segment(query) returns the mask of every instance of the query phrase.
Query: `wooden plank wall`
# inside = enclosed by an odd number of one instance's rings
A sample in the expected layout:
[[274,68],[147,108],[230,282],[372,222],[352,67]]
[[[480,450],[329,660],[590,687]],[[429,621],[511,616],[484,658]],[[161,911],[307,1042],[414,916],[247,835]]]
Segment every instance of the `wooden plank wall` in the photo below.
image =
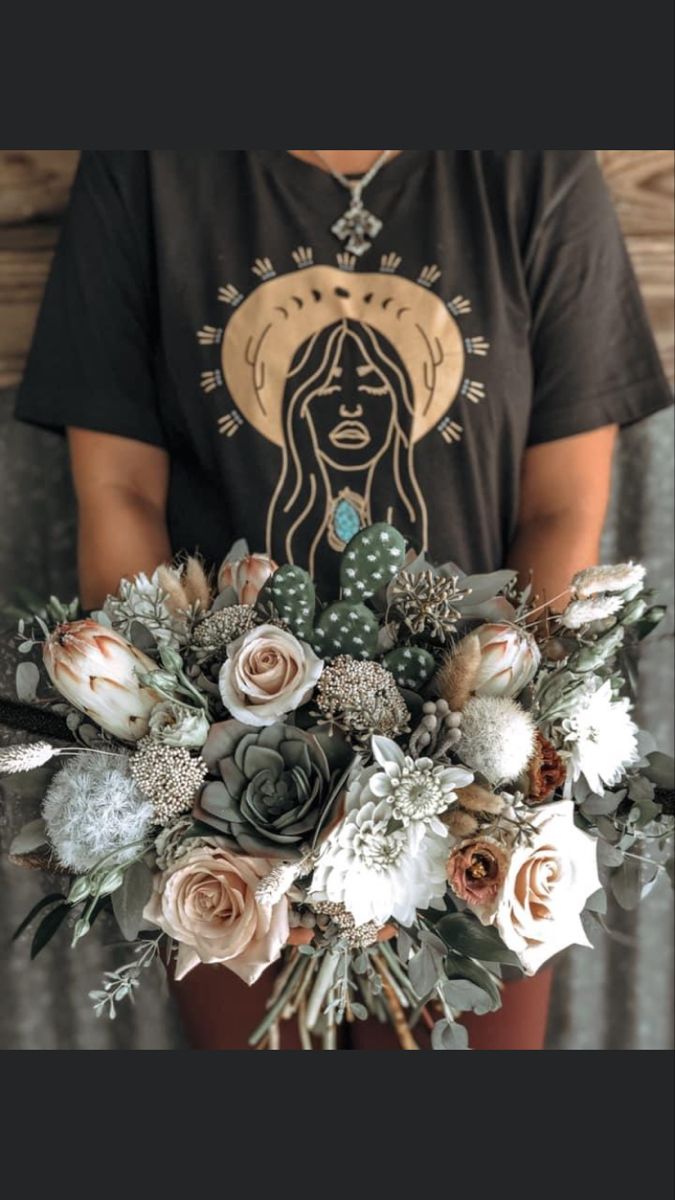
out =
[[[77,162],[78,150],[0,150],[0,387],[13,387],[20,379],[48,269]],[[615,201],[648,308],[666,370],[672,383],[674,368],[673,294],[674,280],[674,155],[672,150],[605,150],[597,152]]]

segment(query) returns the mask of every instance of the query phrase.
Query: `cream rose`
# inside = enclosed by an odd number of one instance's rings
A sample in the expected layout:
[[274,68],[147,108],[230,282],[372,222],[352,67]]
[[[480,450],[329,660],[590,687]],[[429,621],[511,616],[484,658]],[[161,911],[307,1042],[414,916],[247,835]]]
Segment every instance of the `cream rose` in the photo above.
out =
[[269,964],[277,959],[289,935],[288,902],[285,896],[273,905],[256,899],[256,889],[261,879],[276,865],[263,858],[246,857],[233,853],[220,838],[201,839],[198,847],[188,852],[155,878],[154,892],[144,910],[144,916],[179,943],[175,978],[180,980],[199,963],[223,963],[250,986],[256,981]]
[[292,633],[266,623],[251,630],[228,646],[228,658],[220,670],[219,685],[222,701],[232,715],[243,722],[257,726],[269,725],[303,704],[310,696],[322,672],[323,664],[307,643],[299,641]]
[[547,959],[571,944],[590,946],[580,916],[588,898],[601,887],[597,870],[595,841],[575,826],[573,801],[562,801],[547,805],[533,813],[529,820],[536,830],[532,844],[518,847],[513,851],[496,909],[485,923],[495,924],[505,944],[516,953],[526,974],[533,975]]

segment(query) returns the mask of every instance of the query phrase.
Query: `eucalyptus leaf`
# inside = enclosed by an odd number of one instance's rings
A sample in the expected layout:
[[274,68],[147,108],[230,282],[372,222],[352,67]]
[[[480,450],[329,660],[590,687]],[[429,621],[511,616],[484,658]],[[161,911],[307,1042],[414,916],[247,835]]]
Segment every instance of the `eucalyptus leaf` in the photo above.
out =
[[675,790],[675,758],[659,751],[647,754],[648,766],[644,773],[647,779],[658,787],[668,790]]
[[499,1004],[495,1005],[493,999],[488,993],[471,981],[463,979],[454,979],[446,982],[443,986],[443,994],[447,1004],[451,1009],[463,1012],[472,1011],[478,1015],[482,1015],[495,1009]]
[[17,666],[15,683],[17,699],[22,703],[30,704],[35,700],[40,677],[40,673],[36,664],[31,662],[22,662]]
[[433,1050],[468,1050],[468,1034],[464,1026],[444,1019],[435,1023],[431,1036],[431,1044]]
[[123,880],[120,886],[112,892],[112,902],[113,912],[125,940],[134,941],[137,937],[143,921],[143,911],[152,893],[153,881],[152,872],[144,862],[140,860],[131,864],[124,872]]
[[608,905],[607,899],[607,895],[604,888],[600,888],[589,897],[586,902],[585,909],[587,911],[603,915],[606,914]]
[[405,929],[399,927],[397,933],[397,949],[399,957],[403,963],[407,963],[414,948],[414,944],[411,937]]
[[602,816],[609,816],[615,812],[622,798],[621,794],[608,791],[602,796],[592,794],[580,805],[582,814],[587,817]]
[[48,843],[45,824],[42,817],[25,824],[11,842],[9,850],[10,854],[17,855],[26,854]]
[[598,863],[602,866],[611,868],[621,866],[624,860],[624,852],[617,846],[610,845],[602,839],[598,839]]
[[445,973],[449,980],[462,980],[469,981],[488,994],[491,998],[495,1009],[501,1006],[501,995],[500,990],[491,972],[470,958],[462,957],[451,952],[445,962]]
[[436,924],[436,930],[450,948],[463,955],[489,962],[494,961],[521,966],[516,954],[505,946],[496,929],[490,926],[483,926],[475,918],[463,913],[454,913],[442,917]]
[[626,858],[623,863],[610,877],[610,886],[614,896],[621,907],[626,910],[633,910],[640,901],[642,886],[642,863],[634,858]]
[[408,974],[413,987],[418,997],[422,998],[428,995],[435,987],[441,974],[438,959],[429,946],[422,946],[413,956],[407,964]]

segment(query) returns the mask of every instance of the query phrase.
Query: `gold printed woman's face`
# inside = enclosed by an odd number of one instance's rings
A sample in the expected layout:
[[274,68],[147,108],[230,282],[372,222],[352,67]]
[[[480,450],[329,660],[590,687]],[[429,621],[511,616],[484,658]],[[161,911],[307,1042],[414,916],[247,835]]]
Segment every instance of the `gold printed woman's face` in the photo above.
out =
[[390,440],[395,412],[395,398],[391,383],[378,365],[369,357],[366,341],[353,330],[345,327],[337,340],[330,368],[321,384],[306,396],[301,414],[309,422],[318,452],[329,465],[344,470],[366,469],[382,455]]

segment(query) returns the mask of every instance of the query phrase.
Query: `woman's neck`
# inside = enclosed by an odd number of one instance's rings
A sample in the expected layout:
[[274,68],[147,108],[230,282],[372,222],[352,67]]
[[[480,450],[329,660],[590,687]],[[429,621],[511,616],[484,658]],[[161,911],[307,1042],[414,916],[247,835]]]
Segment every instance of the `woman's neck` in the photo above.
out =
[[[289,153],[313,165],[320,167],[325,170],[331,168],[344,174],[357,174],[366,173],[381,154],[383,150],[321,150],[317,153],[313,150],[290,150]],[[401,151],[394,150],[389,152],[392,158]],[[319,158],[319,153],[324,161]]]

